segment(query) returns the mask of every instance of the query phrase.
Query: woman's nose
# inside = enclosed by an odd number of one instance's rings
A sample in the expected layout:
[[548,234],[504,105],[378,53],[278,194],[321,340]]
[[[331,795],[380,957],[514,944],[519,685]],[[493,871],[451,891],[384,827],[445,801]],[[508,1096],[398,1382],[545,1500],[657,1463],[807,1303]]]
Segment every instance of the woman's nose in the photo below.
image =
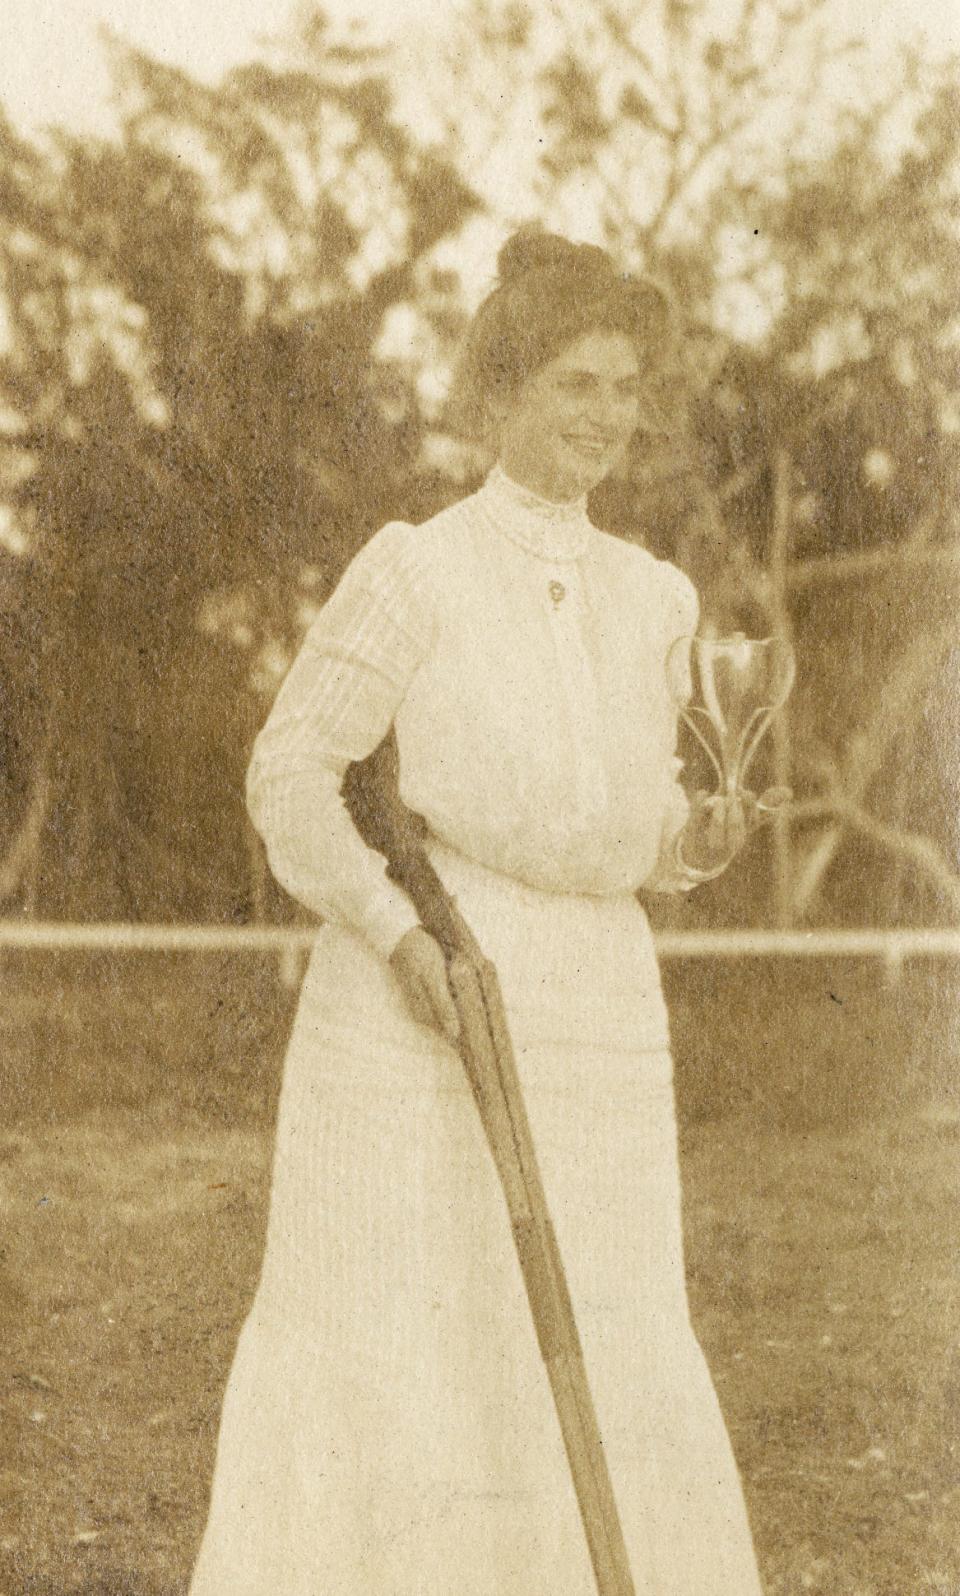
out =
[[632,405],[624,400],[623,396],[614,391],[609,393],[599,393],[594,395],[588,409],[588,419],[590,424],[603,431],[619,431],[626,425],[632,412]]

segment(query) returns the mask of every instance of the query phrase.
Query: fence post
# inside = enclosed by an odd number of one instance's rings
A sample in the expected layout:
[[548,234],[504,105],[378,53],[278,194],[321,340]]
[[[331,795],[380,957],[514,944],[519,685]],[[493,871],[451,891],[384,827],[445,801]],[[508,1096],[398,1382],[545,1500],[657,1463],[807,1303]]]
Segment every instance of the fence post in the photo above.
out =
[[[788,567],[790,550],[792,509],[791,496],[792,465],[786,450],[778,449],[774,459],[772,518],[769,552],[769,605],[774,631],[793,645],[794,635],[789,600]],[[789,928],[793,922],[793,868],[791,823],[787,814],[779,814],[773,821],[774,921],[778,929]],[[789,701],[774,718],[771,729],[772,775],[774,785],[788,787],[792,785],[792,747],[790,705]]]

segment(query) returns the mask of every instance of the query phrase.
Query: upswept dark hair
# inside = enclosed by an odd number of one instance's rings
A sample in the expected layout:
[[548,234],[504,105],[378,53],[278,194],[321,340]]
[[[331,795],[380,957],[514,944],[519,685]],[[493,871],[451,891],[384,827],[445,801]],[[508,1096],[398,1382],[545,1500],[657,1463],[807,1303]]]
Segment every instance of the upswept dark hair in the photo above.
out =
[[488,441],[493,430],[497,403],[509,400],[527,378],[584,334],[597,330],[623,333],[637,344],[644,362],[660,365],[668,360],[675,341],[673,307],[664,288],[651,279],[622,272],[607,251],[593,244],[576,243],[535,226],[524,226],[498,251],[498,283],[479,307],[470,326],[452,384],[447,414],[452,427],[466,437]]

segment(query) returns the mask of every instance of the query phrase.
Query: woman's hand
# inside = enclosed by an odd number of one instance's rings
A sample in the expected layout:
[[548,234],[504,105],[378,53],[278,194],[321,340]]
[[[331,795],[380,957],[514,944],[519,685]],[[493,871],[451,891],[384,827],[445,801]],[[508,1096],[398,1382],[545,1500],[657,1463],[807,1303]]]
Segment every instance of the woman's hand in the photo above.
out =
[[720,874],[740,850],[750,835],[793,796],[788,789],[774,788],[766,791],[758,798],[754,793],[742,790],[735,794],[712,795],[699,791],[693,798],[689,815],[677,839],[676,854],[678,863],[693,873]]
[[440,945],[422,927],[414,927],[403,935],[390,956],[389,963],[399,983],[409,1011],[417,1022],[437,1030],[456,1048],[459,1038],[459,1021],[447,979],[446,963]]

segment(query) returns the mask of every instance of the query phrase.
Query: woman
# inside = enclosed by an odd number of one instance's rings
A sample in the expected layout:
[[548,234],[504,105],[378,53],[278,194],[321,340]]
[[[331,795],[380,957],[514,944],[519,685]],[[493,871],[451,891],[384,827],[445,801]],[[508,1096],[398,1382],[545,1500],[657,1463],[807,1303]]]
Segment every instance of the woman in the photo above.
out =
[[492,1161],[455,1047],[456,1023],[440,951],[353,827],[339,795],[344,771],[395,728],[403,799],[428,822],[428,853],[500,976],[535,1140],[567,1274],[638,1591],[664,1596],[756,1596],[759,1585],[736,1468],[686,1305],[667,1021],[650,932],[636,888],[682,890],[694,879],[677,847],[689,807],[677,782],[676,719],[663,665],[672,642],[696,629],[696,593],[679,570],[592,527],[584,498],[620,460],[639,422],[644,378],[666,339],[665,305],[656,290],[618,274],[605,252],[525,230],[500,252],[500,281],[473,323],[460,394],[496,447],[498,463],[480,491],[418,527],[389,524],[358,555],[312,629],[254,749],[248,801],[279,881],[325,920],[306,978],[285,1066],[264,1269],[226,1392],[210,1519],[191,1596],[591,1596],[595,1589],[571,1481]]

